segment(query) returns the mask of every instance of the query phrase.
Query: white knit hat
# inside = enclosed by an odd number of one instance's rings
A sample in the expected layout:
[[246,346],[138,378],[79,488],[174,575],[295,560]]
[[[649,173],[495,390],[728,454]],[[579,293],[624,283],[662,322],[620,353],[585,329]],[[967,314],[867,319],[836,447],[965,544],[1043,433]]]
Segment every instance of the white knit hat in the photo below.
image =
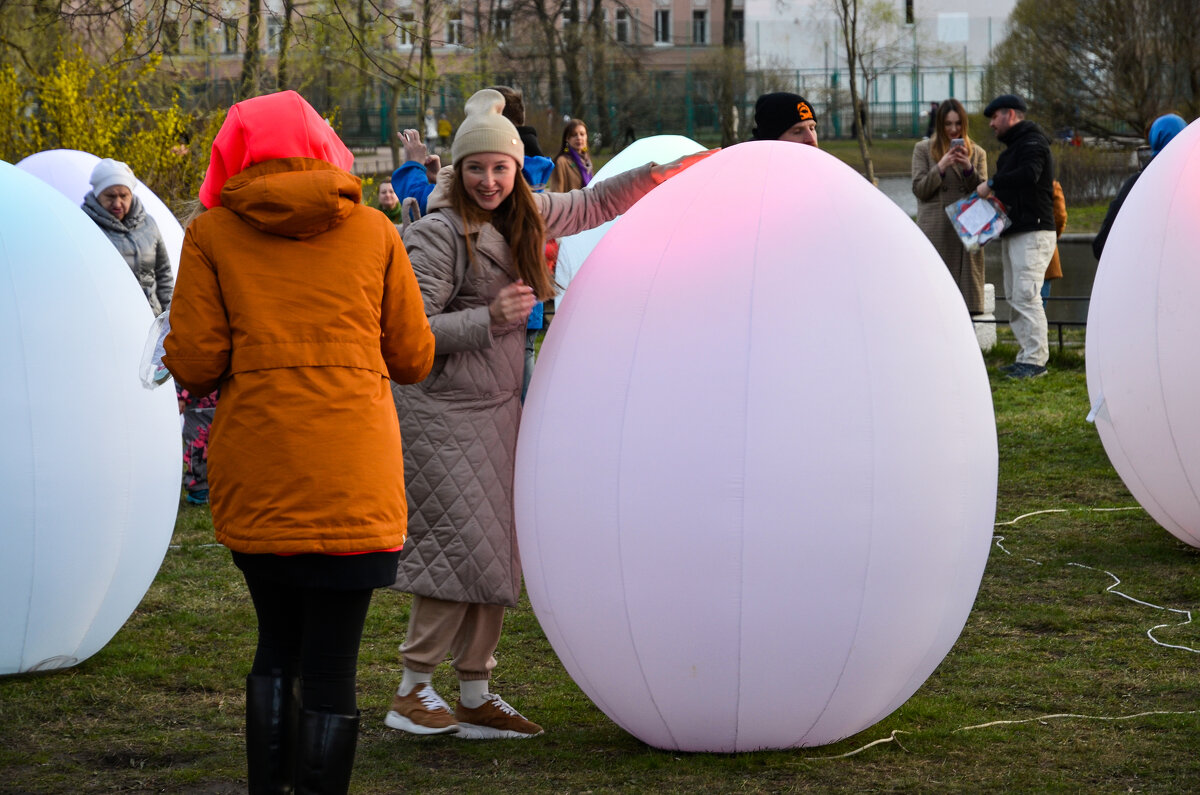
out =
[[122,185],[132,191],[136,184],[136,178],[128,165],[123,162],[108,158],[99,161],[91,173],[90,180],[94,195],[99,196],[105,189],[114,185]]
[[496,153],[508,155],[514,158],[519,166],[524,162],[524,146],[514,125],[502,115],[505,105],[504,96],[492,89],[485,89],[475,93],[465,104],[466,117],[455,134],[451,150],[453,160],[457,162],[462,158],[473,154],[486,153]]

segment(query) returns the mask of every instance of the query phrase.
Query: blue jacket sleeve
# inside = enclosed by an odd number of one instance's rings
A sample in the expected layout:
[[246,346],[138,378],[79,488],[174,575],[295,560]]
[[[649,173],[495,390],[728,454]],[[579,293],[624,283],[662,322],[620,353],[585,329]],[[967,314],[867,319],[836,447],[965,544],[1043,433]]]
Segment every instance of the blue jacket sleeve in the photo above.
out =
[[554,162],[548,158],[540,156],[525,156],[522,171],[523,176],[534,192],[542,192],[545,187],[554,168]]
[[422,164],[412,161],[407,161],[394,171],[391,177],[391,184],[400,201],[403,202],[405,198],[412,197],[416,198],[422,216],[426,214],[426,200],[436,185],[428,181],[425,168]]

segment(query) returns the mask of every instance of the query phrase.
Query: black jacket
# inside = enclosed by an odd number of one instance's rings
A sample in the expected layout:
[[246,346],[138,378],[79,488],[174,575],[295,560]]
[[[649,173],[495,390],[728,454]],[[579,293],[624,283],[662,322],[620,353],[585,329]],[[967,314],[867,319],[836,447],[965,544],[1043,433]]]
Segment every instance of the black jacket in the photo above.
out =
[[1092,249],[1096,260],[1100,259],[1105,245],[1113,224],[1123,204],[1134,185],[1143,172],[1145,168],[1133,174],[1124,182],[1115,198],[1109,205],[1106,214],[1099,231],[1093,240]]
[[518,133],[525,149],[525,156],[530,157],[539,156],[544,156],[539,144],[536,130],[533,126],[523,125],[517,127]]
[[1002,234],[1006,235],[1039,230],[1055,231],[1053,212],[1053,162],[1049,140],[1039,126],[1023,119],[997,138],[1007,147],[998,156],[996,171],[991,180],[994,194],[1004,204],[1012,225]]

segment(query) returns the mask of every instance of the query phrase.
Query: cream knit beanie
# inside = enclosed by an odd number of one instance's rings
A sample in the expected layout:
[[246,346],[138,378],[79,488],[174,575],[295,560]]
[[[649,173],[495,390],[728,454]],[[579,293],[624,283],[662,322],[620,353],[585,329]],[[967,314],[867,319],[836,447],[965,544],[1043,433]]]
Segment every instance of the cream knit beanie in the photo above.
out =
[[114,185],[123,185],[132,191],[136,184],[136,179],[130,167],[123,162],[108,158],[99,161],[92,171],[89,182],[92,186],[92,193],[98,197],[103,190]]
[[491,89],[485,89],[475,93],[465,104],[466,117],[455,134],[451,150],[452,157],[455,162],[469,155],[483,153],[497,153],[512,156],[516,161],[519,168],[524,163],[524,147],[515,126],[502,113],[506,102],[500,93]]

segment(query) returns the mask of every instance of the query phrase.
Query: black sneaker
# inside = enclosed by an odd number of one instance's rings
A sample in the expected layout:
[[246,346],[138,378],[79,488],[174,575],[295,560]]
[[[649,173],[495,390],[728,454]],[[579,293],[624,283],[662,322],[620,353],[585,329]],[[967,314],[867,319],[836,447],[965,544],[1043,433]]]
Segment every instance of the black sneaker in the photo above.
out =
[[1047,371],[1046,366],[1037,365],[1030,363],[1018,363],[1013,370],[1008,373],[1007,377],[1011,379],[1026,379],[1039,377],[1045,375]]
[[999,367],[998,370],[1000,373],[1007,374],[1011,373],[1018,369],[1022,365],[1015,363]]

